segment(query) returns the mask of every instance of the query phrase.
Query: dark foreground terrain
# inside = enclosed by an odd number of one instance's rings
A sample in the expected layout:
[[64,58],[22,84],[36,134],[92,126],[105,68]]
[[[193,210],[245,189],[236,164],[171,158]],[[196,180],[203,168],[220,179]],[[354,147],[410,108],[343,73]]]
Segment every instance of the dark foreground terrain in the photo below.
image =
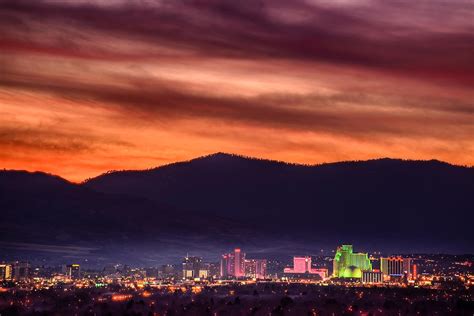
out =
[[308,284],[260,283],[245,285],[231,285],[207,287],[177,287],[147,288],[140,290],[131,290],[111,285],[105,288],[71,289],[58,288],[45,290],[22,292],[8,292],[0,293],[0,315],[181,315],[474,315],[473,289],[443,289],[433,290],[417,288],[369,288],[336,286],[324,286]]

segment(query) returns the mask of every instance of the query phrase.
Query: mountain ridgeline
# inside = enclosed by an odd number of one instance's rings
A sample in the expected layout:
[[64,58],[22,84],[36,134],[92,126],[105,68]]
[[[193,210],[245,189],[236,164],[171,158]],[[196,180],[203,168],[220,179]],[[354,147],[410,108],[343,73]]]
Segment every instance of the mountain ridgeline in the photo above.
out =
[[0,226],[0,234],[5,240],[27,242],[34,240],[46,243],[83,243],[107,245],[139,241],[143,244],[173,240],[173,244],[185,248],[192,244],[215,243],[277,247],[291,242],[303,244],[308,248],[351,242],[371,248],[421,251],[452,252],[473,252],[474,239],[470,226],[474,218],[474,168],[460,167],[437,161],[409,161],[390,159],[335,163],[310,166],[284,163],[220,153],[144,171],[117,171],[104,174],[78,185],[51,175],[18,171],[0,171],[0,206],[4,215]]

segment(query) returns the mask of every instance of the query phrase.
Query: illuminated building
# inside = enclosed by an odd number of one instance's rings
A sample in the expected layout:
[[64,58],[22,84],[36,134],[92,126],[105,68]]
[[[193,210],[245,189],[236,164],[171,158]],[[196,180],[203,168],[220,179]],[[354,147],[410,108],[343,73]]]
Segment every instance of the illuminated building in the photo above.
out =
[[267,263],[266,259],[246,259],[245,262],[245,274],[247,277],[259,279],[264,279],[266,276]]
[[405,275],[409,278],[412,278],[413,272],[413,262],[411,258],[404,258],[404,269],[403,271]]
[[411,278],[414,280],[416,280],[418,275],[417,272],[417,266],[418,265],[414,264],[412,266],[411,274]]
[[237,248],[234,251],[234,261],[235,259],[234,267],[235,271],[234,276],[238,278],[238,277],[242,277],[245,276],[245,253],[241,252],[241,250]]
[[234,261],[233,254],[228,253],[230,254],[224,254],[221,259],[220,266],[220,276],[223,277],[228,277],[233,276],[234,270]]
[[410,258],[394,257],[389,257],[385,258],[380,258],[380,265],[382,273],[387,276],[404,276],[402,275],[411,276],[411,265],[412,260]]
[[12,265],[10,264],[0,264],[0,280],[11,280],[12,278]]
[[220,275],[220,262],[216,263],[210,263],[208,264],[208,268],[209,276],[214,278],[218,278]]
[[80,269],[80,265],[78,264],[71,264],[66,266],[66,274],[69,278],[74,279],[79,279],[81,275]]
[[362,271],[362,283],[372,284],[376,284],[383,283],[383,273],[380,271]]
[[220,273],[221,277],[233,277],[237,278],[245,276],[245,253],[238,248],[236,248],[233,253],[225,254],[222,256],[221,261]]
[[202,264],[199,270],[198,274],[198,278],[202,279],[206,279],[210,277],[210,275],[209,264]]
[[[200,272],[203,266],[201,257],[190,256],[186,256],[183,261],[182,266],[183,264],[183,279],[189,279],[200,278],[201,274]],[[207,272],[206,274],[205,272],[206,276],[207,278]]]
[[296,277],[296,276],[302,278],[306,274],[307,276],[314,275],[319,275],[323,279],[327,277],[327,269],[320,269],[312,268],[312,259],[308,255],[304,257],[293,257],[293,268],[285,268],[284,271],[285,274],[291,274]]
[[293,260],[293,269],[289,268],[285,268],[285,272],[290,273],[308,273],[311,269],[311,257],[294,257]]
[[15,262],[12,267],[13,267],[13,279],[16,280],[23,280],[28,278],[29,274],[30,266],[28,262]]
[[367,253],[353,253],[353,249],[352,245],[343,245],[338,247],[334,258],[333,265],[333,276],[340,278],[362,278],[362,271],[372,271],[372,265],[369,258]]

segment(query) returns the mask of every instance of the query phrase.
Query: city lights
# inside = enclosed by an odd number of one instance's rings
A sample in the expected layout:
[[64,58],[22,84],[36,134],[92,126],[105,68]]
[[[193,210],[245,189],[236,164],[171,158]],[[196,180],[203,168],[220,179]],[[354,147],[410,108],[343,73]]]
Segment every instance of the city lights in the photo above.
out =
[[[336,248],[334,256],[320,254],[316,256],[300,255],[282,261],[265,258],[252,258],[241,248],[237,248],[232,252],[221,255],[219,263],[202,257],[186,255],[180,264],[169,263],[156,267],[134,267],[118,264],[98,269],[87,268],[78,263],[69,263],[56,268],[39,267],[26,262],[0,263],[2,283],[0,294],[11,299],[7,301],[0,300],[0,310],[9,306],[17,306],[25,311],[36,311],[45,299],[44,293],[50,293],[49,301],[60,297],[67,297],[76,309],[92,309],[101,308],[99,304],[109,303],[109,309],[116,312],[122,308],[144,309],[161,313],[173,310],[179,313],[181,307],[170,307],[171,298],[187,303],[186,311],[203,299],[211,305],[201,305],[203,311],[223,306],[249,304],[249,310],[253,310],[258,302],[274,310],[270,297],[281,296],[282,304],[290,306],[293,300],[305,301],[308,292],[318,299],[306,303],[313,312],[327,308],[328,293],[339,293],[331,300],[350,303],[343,312],[355,313],[360,310],[381,316],[388,303],[379,290],[390,291],[392,297],[398,297],[409,308],[429,294],[430,302],[453,302],[454,298],[458,300],[470,300],[474,278],[471,268],[472,257],[435,255],[387,256],[374,253],[354,253],[352,245],[345,244]],[[411,298],[404,296],[403,290],[408,288],[420,292],[420,297]],[[362,307],[353,303],[365,299],[372,300],[372,307]],[[433,303],[429,310],[436,311],[440,303]],[[453,311],[460,306],[451,306]]]

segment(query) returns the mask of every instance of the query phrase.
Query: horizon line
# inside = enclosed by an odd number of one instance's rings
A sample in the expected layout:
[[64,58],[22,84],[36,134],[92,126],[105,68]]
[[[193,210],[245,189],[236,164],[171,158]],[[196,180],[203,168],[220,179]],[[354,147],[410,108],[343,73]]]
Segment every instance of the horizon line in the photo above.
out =
[[26,173],[40,173],[56,177],[73,184],[83,184],[92,179],[98,178],[103,175],[120,172],[144,172],[178,164],[190,163],[197,160],[204,159],[219,155],[245,159],[263,161],[294,166],[309,167],[315,167],[329,165],[348,163],[358,163],[385,160],[390,160],[408,162],[436,162],[450,166],[470,169],[474,167],[474,165],[465,165],[455,164],[434,158],[430,159],[414,159],[406,158],[384,157],[365,159],[344,160],[329,162],[324,162],[311,164],[307,164],[274,159],[264,158],[233,153],[217,151],[217,152],[195,157],[190,159],[177,161],[142,169],[113,169],[100,173],[95,176],[85,178],[80,181],[76,181],[70,180],[60,175],[41,170],[17,169],[10,169],[4,168],[0,171],[28,172]]

